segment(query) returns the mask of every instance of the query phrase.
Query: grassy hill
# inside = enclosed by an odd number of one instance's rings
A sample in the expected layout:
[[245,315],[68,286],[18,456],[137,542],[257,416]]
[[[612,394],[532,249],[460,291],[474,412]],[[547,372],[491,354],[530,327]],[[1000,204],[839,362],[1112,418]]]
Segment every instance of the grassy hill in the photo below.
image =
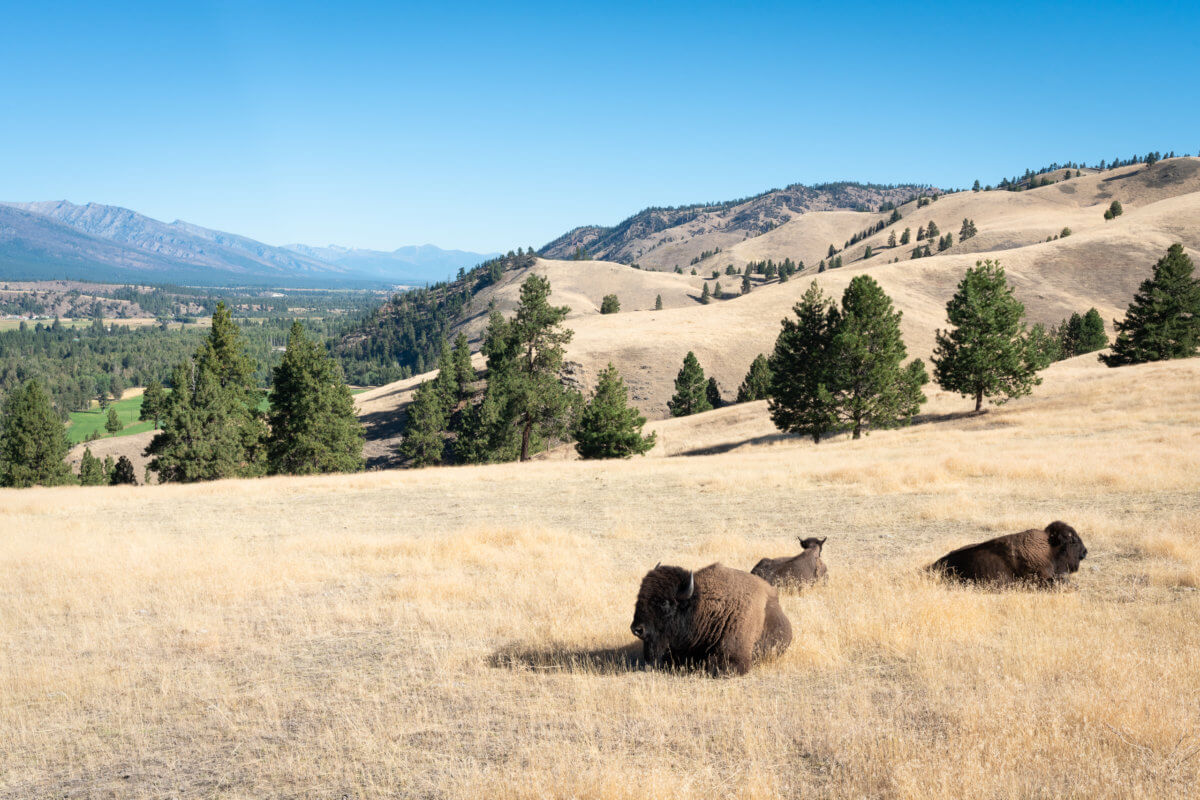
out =
[[[8,580],[0,612],[0,742],[0,777],[11,796],[300,795],[550,798],[867,797],[932,798],[987,797],[1184,797],[1200,779],[1197,730],[1200,588],[1200,359],[1110,370],[1078,358],[1052,366],[1034,395],[982,416],[946,416],[860,440],[747,442],[734,453],[613,463],[540,463],[157,487],[25,489],[0,502],[0,570]],[[784,657],[730,681],[643,671],[628,627],[640,577],[658,561],[695,568],[716,561],[747,569],[759,556],[792,553],[797,535],[827,536],[828,584],[782,599],[796,638]],[[1090,552],[1081,570],[1063,590],[990,592],[940,585],[919,569],[951,548],[986,537],[1044,525],[1056,518],[1077,526]],[[700,428],[708,414],[669,423]]]

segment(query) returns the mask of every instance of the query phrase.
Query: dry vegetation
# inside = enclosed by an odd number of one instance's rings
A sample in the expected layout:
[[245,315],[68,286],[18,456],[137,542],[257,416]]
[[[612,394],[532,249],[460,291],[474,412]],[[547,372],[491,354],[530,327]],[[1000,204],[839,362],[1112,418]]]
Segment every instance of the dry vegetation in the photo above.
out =
[[[813,446],[791,438],[720,455],[613,463],[548,463],[153,487],[4,491],[0,500],[0,797],[893,797],[897,798],[1184,797],[1200,779],[1200,361],[1110,370],[1076,362],[1054,367],[1035,396],[980,417],[938,419],[906,430]],[[783,601],[797,635],[787,655],[734,680],[641,671],[628,627],[639,577],[658,560],[697,567],[715,560],[747,569],[760,556],[793,552],[796,534],[828,536],[829,583]],[[939,585],[918,569],[953,546],[1060,518],[1076,525],[1090,551],[1081,571],[1064,590],[987,592]]]

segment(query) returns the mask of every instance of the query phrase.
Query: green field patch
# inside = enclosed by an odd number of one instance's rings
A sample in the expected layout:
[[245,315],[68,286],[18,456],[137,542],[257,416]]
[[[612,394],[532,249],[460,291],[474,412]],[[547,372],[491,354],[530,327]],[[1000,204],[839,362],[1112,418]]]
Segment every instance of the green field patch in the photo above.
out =
[[138,418],[141,411],[142,399],[140,395],[111,403],[109,408],[116,409],[119,418],[125,427],[114,435],[105,429],[108,417],[108,409],[101,410],[98,406],[88,411],[80,412],[69,412],[70,422],[67,431],[69,441],[74,445],[88,440],[97,431],[101,438],[131,435],[152,430],[153,422],[139,422]]

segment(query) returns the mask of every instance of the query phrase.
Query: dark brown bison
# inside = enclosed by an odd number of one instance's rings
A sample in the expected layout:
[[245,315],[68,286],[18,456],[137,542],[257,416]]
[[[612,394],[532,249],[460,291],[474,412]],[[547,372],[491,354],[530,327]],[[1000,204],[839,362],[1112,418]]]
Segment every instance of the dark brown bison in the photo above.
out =
[[630,630],[643,641],[646,664],[653,666],[703,666],[714,675],[730,672],[745,674],[756,656],[783,653],[792,641],[791,625],[780,607],[777,591],[757,576],[716,563],[694,572],[675,566],[657,566],[643,577]]
[[821,558],[822,549],[826,539],[806,538],[800,540],[803,552],[794,556],[779,558],[763,558],[755,566],[751,572],[765,580],[772,585],[781,588],[792,586],[798,587],[815,582],[827,576],[827,570]]
[[1077,571],[1081,560],[1087,556],[1087,550],[1074,528],[1064,522],[1055,521],[1042,530],[1036,529],[999,537],[952,551],[932,564],[929,568],[951,578],[966,581],[1003,585],[1021,581],[1050,585]]

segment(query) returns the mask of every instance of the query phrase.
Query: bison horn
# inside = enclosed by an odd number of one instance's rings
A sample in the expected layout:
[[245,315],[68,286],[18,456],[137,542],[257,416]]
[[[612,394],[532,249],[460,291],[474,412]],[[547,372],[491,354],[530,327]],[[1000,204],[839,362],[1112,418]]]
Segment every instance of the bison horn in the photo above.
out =
[[681,599],[689,599],[693,596],[695,588],[694,583],[694,573],[689,570],[689,579],[685,590],[681,591],[680,596]]
[[661,561],[659,562],[657,562],[654,568],[654,570],[657,570],[661,565]]

